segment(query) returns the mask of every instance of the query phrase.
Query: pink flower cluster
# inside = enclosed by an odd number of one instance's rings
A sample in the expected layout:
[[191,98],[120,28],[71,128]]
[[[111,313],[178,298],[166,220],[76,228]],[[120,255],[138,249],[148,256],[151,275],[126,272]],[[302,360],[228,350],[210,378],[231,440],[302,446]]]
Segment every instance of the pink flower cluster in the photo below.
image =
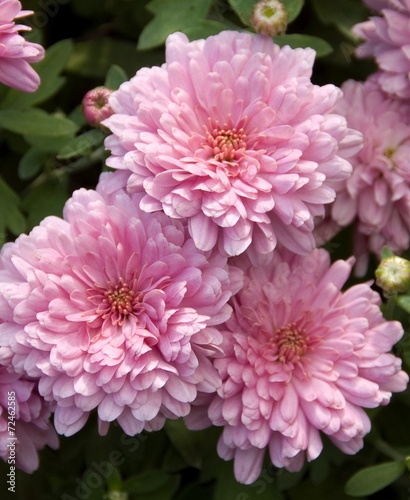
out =
[[353,33],[363,42],[356,48],[356,55],[360,58],[374,58],[378,66],[376,77],[383,91],[396,97],[406,99],[410,98],[410,82],[409,78],[410,66],[410,54],[409,50],[410,38],[410,0],[366,0],[366,3],[380,15],[371,16],[368,20],[353,27]]
[[[342,291],[355,259],[331,264],[328,252],[315,248],[314,223],[334,208],[347,182],[351,193],[349,220],[353,220],[359,202],[353,195],[367,178],[357,165],[366,130],[347,113],[348,94],[333,85],[318,86],[311,82],[314,50],[276,46],[269,37],[228,31],[192,43],[180,32],[167,38],[165,65],[141,70],[109,97],[110,116],[101,123],[111,131],[105,142],[111,154],[107,163],[114,171],[102,173],[95,189],[78,189],[66,203],[62,217],[47,216],[40,224],[3,247],[0,256],[0,378],[9,383],[9,371],[35,384],[46,408],[52,409],[54,429],[67,437],[81,430],[92,411],[97,414],[101,435],[116,420],[128,435],[161,429],[167,419],[184,418],[190,429],[213,425],[223,427],[217,451],[224,460],[234,459],[235,476],[239,482],[250,483],[258,478],[267,448],[273,465],[295,471],[322,452],[321,432],[346,453],[358,452],[371,425],[364,409],[388,404],[393,392],[403,391],[409,381],[399,358],[390,352],[403,333],[400,323],[383,319],[380,309],[380,297],[367,282]],[[379,147],[392,161],[395,178],[399,158],[405,154],[406,127]],[[400,186],[387,183],[374,189],[381,201],[390,188],[399,201]],[[395,108],[384,110],[394,123],[403,115]],[[35,450],[47,444],[43,434],[35,442]],[[394,199],[388,207],[402,215]]]
[[410,103],[388,97],[375,83],[372,77],[365,82],[347,81],[341,86],[345,97],[338,106],[338,111],[345,115],[349,125],[361,131],[364,137],[364,148],[351,158],[353,169],[352,175],[344,182],[331,208],[332,219],[341,227],[355,223],[355,253],[358,259],[358,274],[363,275],[367,269],[369,251],[379,257],[384,246],[388,246],[394,253],[400,253],[410,247],[410,167],[408,159],[410,152]]
[[336,105],[335,110],[346,117],[348,125],[363,134],[364,147],[349,158],[353,168],[351,176],[333,186],[337,193],[335,201],[327,210],[325,221],[317,224],[315,230],[318,244],[329,239],[343,227],[354,225],[354,253],[357,258],[355,274],[362,277],[367,271],[371,253],[380,259],[383,247],[387,246],[394,252],[400,254],[409,248],[410,212],[410,167],[408,161],[410,142],[410,81],[408,76],[410,67],[409,49],[410,39],[410,2],[406,0],[367,0],[367,4],[379,14],[362,23],[355,25],[351,30],[363,40],[356,49],[357,58],[374,57],[378,69],[363,82],[348,80],[342,85],[343,97]]
[[21,10],[21,3],[16,0],[0,0],[0,82],[6,85],[25,92],[34,92],[38,87],[40,83],[40,79],[37,73],[30,65],[43,59],[45,54],[44,49],[41,45],[25,40],[25,38],[19,34],[19,31],[28,31],[32,29],[25,25],[15,24],[15,20],[29,15],[34,12],[26,10]]

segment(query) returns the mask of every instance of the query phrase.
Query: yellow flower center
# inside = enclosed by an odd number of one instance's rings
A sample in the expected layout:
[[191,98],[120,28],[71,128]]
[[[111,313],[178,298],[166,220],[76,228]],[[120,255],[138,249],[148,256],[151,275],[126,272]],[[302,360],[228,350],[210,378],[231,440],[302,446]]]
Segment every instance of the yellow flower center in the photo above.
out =
[[234,127],[229,129],[226,123],[223,128],[217,127],[214,128],[210,131],[206,130],[206,135],[207,141],[212,150],[213,155],[215,160],[230,162],[237,160],[241,156],[242,156],[246,149],[246,135],[243,128],[237,129]]
[[121,276],[117,283],[109,282],[107,287],[104,291],[99,285],[100,293],[95,294],[91,289],[89,293],[94,295],[90,298],[99,302],[96,312],[101,315],[102,319],[110,318],[113,325],[122,325],[125,319],[126,318],[131,315],[136,316],[144,310],[142,303],[143,293],[136,293],[129,284]]
[[274,333],[271,342],[277,349],[277,359],[283,363],[295,363],[307,352],[309,340],[304,330],[299,328],[295,323],[291,323],[282,327]]

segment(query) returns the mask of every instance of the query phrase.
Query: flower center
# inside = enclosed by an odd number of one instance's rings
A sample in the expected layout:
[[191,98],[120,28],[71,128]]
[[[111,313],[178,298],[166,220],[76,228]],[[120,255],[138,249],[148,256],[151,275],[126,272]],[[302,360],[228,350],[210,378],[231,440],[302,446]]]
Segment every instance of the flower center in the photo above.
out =
[[210,131],[206,131],[207,142],[211,148],[214,159],[218,161],[225,161],[230,162],[238,159],[246,151],[246,135],[243,128],[238,129],[234,127],[229,128],[226,122],[222,129],[217,121],[217,126]]
[[385,152],[384,150],[384,154],[387,158],[391,159],[394,154],[396,150],[396,148],[394,147],[388,147],[390,148],[386,148]]
[[111,318],[112,325],[121,325],[128,316],[138,314],[144,307],[141,305],[142,293],[137,294],[125,280],[121,276],[117,283],[109,282],[106,290],[101,293],[100,298],[100,302],[96,311],[104,319]]
[[284,326],[275,332],[271,340],[272,344],[276,345],[277,351],[277,359],[283,363],[295,363],[307,352],[308,346],[308,338],[304,330],[300,328],[295,323],[291,323]]
[[135,292],[129,288],[128,284],[124,282],[124,280],[120,278],[119,283],[113,286],[112,283],[110,287],[104,294],[106,298],[102,300],[109,305],[112,312],[119,312],[117,313],[127,316],[133,309],[133,303],[135,296]]

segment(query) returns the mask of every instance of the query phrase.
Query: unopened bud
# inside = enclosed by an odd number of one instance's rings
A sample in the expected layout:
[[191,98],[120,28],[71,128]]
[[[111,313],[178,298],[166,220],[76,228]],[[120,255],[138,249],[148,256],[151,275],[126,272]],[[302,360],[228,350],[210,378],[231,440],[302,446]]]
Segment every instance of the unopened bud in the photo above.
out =
[[392,297],[400,293],[404,293],[410,285],[410,261],[397,256],[391,256],[382,260],[375,272],[376,278],[376,284],[383,290],[385,297]]
[[92,126],[99,127],[102,121],[112,115],[113,111],[109,103],[109,98],[114,90],[101,86],[88,91],[85,95],[82,101],[82,105],[83,113],[88,123]]
[[288,14],[283,4],[277,0],[262,0],[256,3],[250,20],[252,26],[257,33],[270,36],[279,35],[285,33],[288,21]]
[[127,500],[128,498],[128,496],[126,492],[112,491],[106,495],[107,500]]

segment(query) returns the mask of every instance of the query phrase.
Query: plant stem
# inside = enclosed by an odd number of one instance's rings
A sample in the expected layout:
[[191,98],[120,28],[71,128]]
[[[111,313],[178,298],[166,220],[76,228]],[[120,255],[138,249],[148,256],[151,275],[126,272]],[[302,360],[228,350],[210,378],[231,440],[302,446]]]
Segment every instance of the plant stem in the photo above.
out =
[[383,440],[379,438],[374,441],[373,442],[374,447],[379,451],[388,457],[395,461],[404,461],[406,457],[397,451],[390,445]]

